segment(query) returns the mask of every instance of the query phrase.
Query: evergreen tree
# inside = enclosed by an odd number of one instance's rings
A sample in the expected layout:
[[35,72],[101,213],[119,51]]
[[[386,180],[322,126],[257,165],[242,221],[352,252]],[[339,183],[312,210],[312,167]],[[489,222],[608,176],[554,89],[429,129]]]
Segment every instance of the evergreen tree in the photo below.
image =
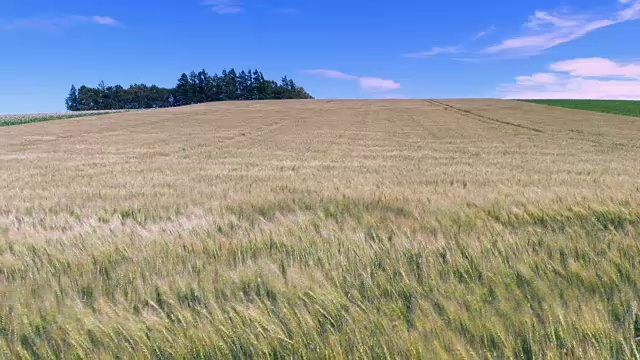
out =
[[270,86],[263,76],[262,72],[254,71],[254,84],[256,96],[256,100],[265,100],[271,98],[270,90]]
[[208,84],[209,80],[209,76],[204,69],[197,73],[196,78],[196,103],[201,103],[209,101],[208,96],[209,90],[209,86]]
[[250,92],[250,85],[249,78],[247,74],[243,69],[238,76],[237,80],[238,84],[238,100],[250,100],[249,94]]
[[208,102],[215,101],[216,95],[216,87],[214,82],[214,78],[211,76],[204,69],[198,73],[198,84],[201,89],[202,93],[202,102]]
[[112,88],[111,92],[112,108],[115,109],[126,109],[126,105],[124,101],[125,90],[121,85],[117,85]]
[[197,88],[198,82],[197,75],[195,71],[191,71],[188,78],[189,78],[189,102],[190,104],[194,104],[198,103],[197,99],[198,95],[198,92]]
[[190,97],[190,84],[189,79],[186,73],[183,73],[179,79],[174,91],[174,98],[175,106],[182,106],[191,104]]
[[256,84],[254,80],[254,76],[255,72],[250,69],[247,73],[248,82],[247,97],[248,100],[257,100],[256,95]]
[[227,77],[225,83],[225,89],[228,100],[237,100],[239,96],[238,87],[238,83],[237,74],[234,68],[232,68],[227,72]]
[[70,111],[77,111],[79,110],[78,97],[78,93],[76,87],[72,85],[70,90],[68,96],[65,101],[67,110]]
[[229,75],[226,69],[223,69],[220,78],[218,79],[217,86],[219,91],[220,97],[220,101],[225,101],[230,99],[228,95],[228,84],[227,84],[229,77]]
[[222,81],[223,78],[217,74],[214,74],[210,79],[213,93],[212,94],[210,102],[211,101],[222,101],[223,82]]
[[90,88],[83,85],[78,90],[78,106],[80,111],[105,110],[100,108],[100,90],[96,88]]

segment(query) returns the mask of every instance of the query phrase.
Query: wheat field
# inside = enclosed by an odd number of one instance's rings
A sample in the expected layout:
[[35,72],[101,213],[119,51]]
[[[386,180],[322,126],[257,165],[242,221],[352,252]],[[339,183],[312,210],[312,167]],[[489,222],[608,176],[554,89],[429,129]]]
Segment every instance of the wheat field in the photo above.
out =
[[557,358],[640,358],[640,344],[634,340],[634,319],[640,308],[640,119],[497,100],[317,101],[229,102],[73,119],[0,128],[0,358],[301,358]]

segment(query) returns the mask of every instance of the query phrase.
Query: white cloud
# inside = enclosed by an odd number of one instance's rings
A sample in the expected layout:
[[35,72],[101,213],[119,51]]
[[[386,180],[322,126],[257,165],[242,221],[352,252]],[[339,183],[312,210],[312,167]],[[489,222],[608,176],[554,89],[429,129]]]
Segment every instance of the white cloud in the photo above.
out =
[[358,79],[361,88],[365,90],[373,92],[382,91],[396,90],[400,88],[400,84],[392,80],[389,80],[371,77],[362,77]]
[[528,22],[524,26],[528,28],[535,29],[539,29],[546,25],[551,25],[560,28],[568,28],[578,26],[582,20],[581,16],[561,15],[554,15],[547,12],[541,11],[536,10],[534,15],[530,16]]
[[524,25],[525,33],[520,36],[504,40],[500,43],[489,47],[482,51],[486,53],[497,53],[509,51],[516,51],[528,54],[534,54],[542,51],[574,40],[584,36],[596,30],[620,23],[640,19],[640,0],[619,1],[624,7],[620,10],[608,16],[598,18],[585,14],[552,13],[543,11],[536,11]]
[[555,84],[559,81],[558,75],[553,73],[537,73],[530,76],[520,76],[516,77],[516,82],[518,85],[529,86]]
[[92,19],[95,23],[103,25],[108,25],[115,26],[120,24],[119,21],[118,21],[111,17],[105,16],[93,16]]
[[640,99],[640,63],[618,63],[609,59],[599,58],[587,58],[556,62],[549,66],[550,72],[538,73],[528,76],[520,76],[516,78],[514,83],[500,85],[499,91],[506,98],[516,98],[533,99],[537,98],[552,99],[611,99],[634,100]]
[[573,76],[588,77],[619,77],[640,79],[640,63],[617,63],[609,59],[601,58],[583,58],[553,63],[550,67],[550,70],[558,72],[565,72]]
[[94,24],[108,26],[123,26],[118,20],[108,16],[94,16],[72,15],[60,15],[58,16],[49,16],[25,18],[21,18],[9,20],[0,20],[0,28],[9,29],[9,30],[18,29],[52,30],[58,30],[81,24]]
[[451,59],[456,61],[470,63],[480,62],[482,60],[478,58],[453,58]]
[[219,14],[235,14],[243,11],[243,3],[239,0],[206,0],[201,3],[208,7],[212,11]]
[[448,54],[457,53],[461,52],[461,48],[458,46],[450,46],[446,47],[434,47],[428,51],[424,51],[416,53],[407,54],[403,55],[408,58],[427,58],[438,55],[443,54]]
[[314,70],[305,70],[304,73],[321,77],[340,80],[349,80],[356,81],[361,88],[366,91],[372,92],[391,91],[399,89],[401,85],[395,81],[373,77],[361,77],[340,72],[339,71],[323,69],[316,69]]
[[306,70],[304,71],[306,74],[319,76],[321,77],[337,79],[344,80],[354,80],[359,78],[356,76],[346,74],[338,71],[332,70],[321,69],[317,69],[315,70]]
[[619,19],[621,22],[624,21],[636,20],[640,19],[640,1],[636,0],[629,0],[621,4],[630,4],[632,5],[622,10],[618,14]]

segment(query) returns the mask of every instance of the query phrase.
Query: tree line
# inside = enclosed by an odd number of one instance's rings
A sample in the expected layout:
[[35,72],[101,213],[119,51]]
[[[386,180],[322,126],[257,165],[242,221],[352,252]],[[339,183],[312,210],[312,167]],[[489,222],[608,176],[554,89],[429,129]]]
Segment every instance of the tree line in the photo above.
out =
[[164,88],[154,85],[134,84],[125,89],[122,85],[108,86],[102,81],[95,89],[84,85],[77,89],[73,84],[65,101],[67,110],[74,111],[162,108],[216,101],[245,100],[308,99],[314,99],[304,88],[285,76],[280,83],[265,79],[261,71],[253,70],[236,72],[233,68],[228,71],[224,69],[221,74],[210,75],[204,70],[197,73],[193,71],[188,75],[183,72],[174,88]]

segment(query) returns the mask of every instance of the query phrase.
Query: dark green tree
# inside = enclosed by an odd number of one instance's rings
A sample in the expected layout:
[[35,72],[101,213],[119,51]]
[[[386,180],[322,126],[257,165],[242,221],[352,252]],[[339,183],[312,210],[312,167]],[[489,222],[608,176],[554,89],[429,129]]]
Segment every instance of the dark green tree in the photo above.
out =
[[271,94],[270,92],[271,88],[269,83],[265,79],[262,72],[254,71],[253,79],[255,95],[255,100],[262,100],[271,99]]
[[188,105],[192,103],[190,97],[190,84],[189,79],[186,73],[183,73],[178,80],[178,82],[174,90],[174,106],[181,106]]
[[209,75],[204,69],[199,72],[196,75],[195,103],[201,103],[209,101],[208,97],[209,89]]
[[237,100],[251,100],[250,97],[250,79],[246,72],[243,69],[238,75],[237,80],[238,96]]
[[125,109],[127,108],[124,99],[125,101],[125,89],[120,85],[115,85],[111,90],[112,109]]
[[95,88],[90,88],[83,85],[78,90],[78,107],[80,111],[105,110],[100,108],[100,93],[99,89]]
[[188,76],[189,80],[189,103],[194,104],[198,103],[198,77],[196,72],[195,71],[191,71]]
[[225,81],[225,91],[227,100],[238,100],[239,96],[237,74],[234,68],[231,68],[227,73]]
[[250,69],[249,69],[247,73],[248,86],[247,89],[247,100],[257,100],[256,95],[256,89],[254,79],[254,75],[252,74],[256,73]]
[[68,111],[77,111],[79,110],[78,99],[78,93],[76,87],[72,85],[70,90],[68,96],[65,101],[66,107]]

